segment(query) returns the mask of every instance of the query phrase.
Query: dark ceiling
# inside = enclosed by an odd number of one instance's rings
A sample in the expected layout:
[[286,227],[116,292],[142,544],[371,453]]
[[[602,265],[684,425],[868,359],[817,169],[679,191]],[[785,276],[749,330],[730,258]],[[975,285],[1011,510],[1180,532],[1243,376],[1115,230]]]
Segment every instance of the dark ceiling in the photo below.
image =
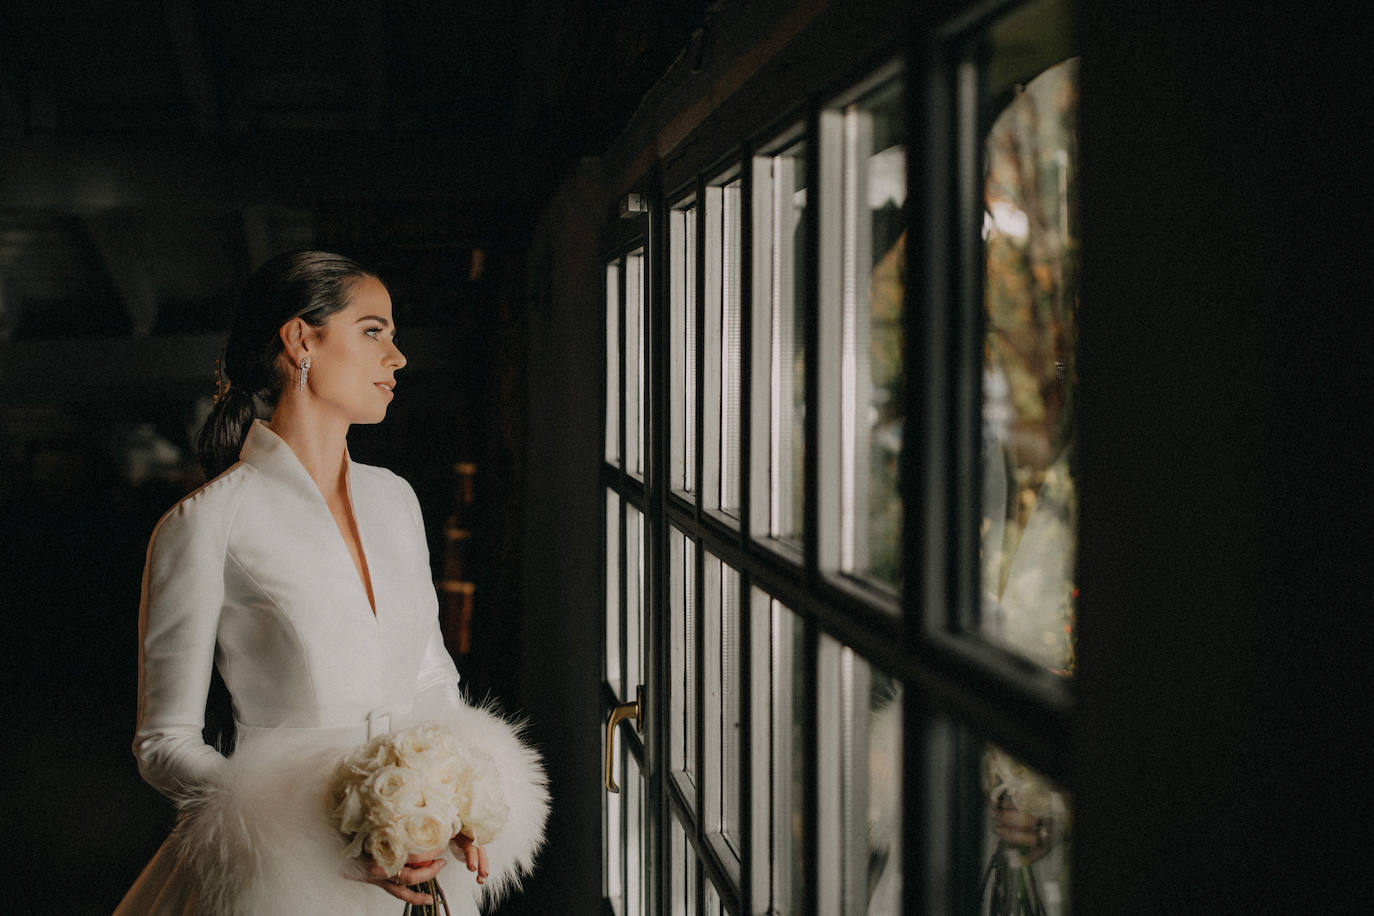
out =
[[599,152],[624,124],[647,89],[691,43],[722,3],[703,0],[534,0],[423,2],[260,0],[203,4],[165,0],[82,2],[8,0],[0,6],[0,342],[222,331],[237,289],[253,266],[276,251],[313,244],[359,245],[371,253],[389,240],[412,249],[480,246],[489,232],[510,231],[512,211],[534,211],[572,157]]

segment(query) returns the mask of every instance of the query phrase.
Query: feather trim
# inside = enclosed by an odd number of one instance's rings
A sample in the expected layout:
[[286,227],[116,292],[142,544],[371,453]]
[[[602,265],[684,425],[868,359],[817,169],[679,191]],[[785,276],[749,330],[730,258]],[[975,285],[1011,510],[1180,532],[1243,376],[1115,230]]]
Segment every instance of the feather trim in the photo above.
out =
[[199,912],[213,916],[311,912],[353,914],[376,912],[371,904],[394,899],[349,877],[344,840],[330,824],[323,785],[341,750],[275,732],[238,749],[213,782],[179,799],[182,812],[172,838],[179,866],[185,869],[199,896]]
[[[343,916],[394,916],[404,905],[380,889],[363,882],[359,860],[347,856],[347,845],[330,820],[326,784],[338,761],[354,746],[309,730],[286,729],[256,735],[254,741],[242,743],[210,783],[183,794],[177,803],[182,812],[170,841],[178,867],[171,881],[189,881],[198,900],[196,912],[208,916],[270,916],[303,913],[328,913]],[[506,721],[490,707],[472,707],[461,702],[444,704],[430,716],[490,755],[498,771],[509,812],[505,828],[485,847],[491,871],[487,882],[479,887],[456,854],[439,878],[455,915],[472,916],[491,909],[516,889],[532,869],[535,856],[543,842],[549,803],[547,780],[536,752],[520,740],[522,726]]]
[[[526,724],[505,719],[494,702],[476,706],[460,702],[436,713],[434,718],[453,729],[459,738],[480,748],[491,757],[499,774],[509,813],[506,824],[497,836],[485,846],[491,874],[475,895],[483,911],[489,911],[520,887],[522,879],[532,873],[535,857],[543,844],[550,800],[547,779],[538,754],[522,740]],[[445,890],[451,901],[457,894],[445,883]]]

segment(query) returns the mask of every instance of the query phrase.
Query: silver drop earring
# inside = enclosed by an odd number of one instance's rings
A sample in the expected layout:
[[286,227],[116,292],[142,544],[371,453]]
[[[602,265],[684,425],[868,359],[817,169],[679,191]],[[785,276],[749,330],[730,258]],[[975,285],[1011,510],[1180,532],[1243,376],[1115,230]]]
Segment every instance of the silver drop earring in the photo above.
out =
[[299,364],[299,377],[298,390],[303,391],[306,387],[308,373],[310,366],[310,358],[307,356],[302,358]]

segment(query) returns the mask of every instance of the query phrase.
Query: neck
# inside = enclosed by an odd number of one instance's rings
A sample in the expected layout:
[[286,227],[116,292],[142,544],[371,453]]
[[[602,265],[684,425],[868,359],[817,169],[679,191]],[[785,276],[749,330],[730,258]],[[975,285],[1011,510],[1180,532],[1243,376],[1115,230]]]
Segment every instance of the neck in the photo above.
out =
[[272,414],[270,428],[287,443],[323,493],[328,494],[342,486],[347,465],[347,423],[321,416],[318,412],[304,410],[295,398],[283,397]]

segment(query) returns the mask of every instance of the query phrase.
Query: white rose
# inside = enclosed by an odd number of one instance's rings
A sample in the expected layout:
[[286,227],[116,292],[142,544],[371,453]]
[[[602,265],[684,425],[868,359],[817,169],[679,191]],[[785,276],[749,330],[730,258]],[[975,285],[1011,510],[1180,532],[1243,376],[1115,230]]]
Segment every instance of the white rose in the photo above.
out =
[[407,817],[403,822],[410,853],[427,853],[443,849],[451,836],[448,823],[429,811]]
[[409,813],[423,804],[423,777],[414,771],[400,766],[386,766],[371,775],[363,785],[364,804],[370,809],[372,819],[394,820]]
[[334,821],[340,831],[348,837],[363,831],[367,821],[366,811],[361,794],[356,788],[351,788],[338,803],[333,812]]
[[452,804],[458,795],[460,786],[467,780],[467,769],[460,760],[450,756],[435,761],[425,772],[426,802],[436,804]]
[[374,831],[369,835],[365,844],[368,853],[385,874],[393,876],[399,873],[408,856],[404,834],[399,829],[383,828]]
[[345,758],[342,765],[363,777],[381,768],[395,763],[395,753],[388,735],[381,735],[358,747]]
[[398,765],[407,766],[415,766],[425,753],[432,748],[433,744],[425,733],[418,729],[407,729],[394,735],[394,747]]

